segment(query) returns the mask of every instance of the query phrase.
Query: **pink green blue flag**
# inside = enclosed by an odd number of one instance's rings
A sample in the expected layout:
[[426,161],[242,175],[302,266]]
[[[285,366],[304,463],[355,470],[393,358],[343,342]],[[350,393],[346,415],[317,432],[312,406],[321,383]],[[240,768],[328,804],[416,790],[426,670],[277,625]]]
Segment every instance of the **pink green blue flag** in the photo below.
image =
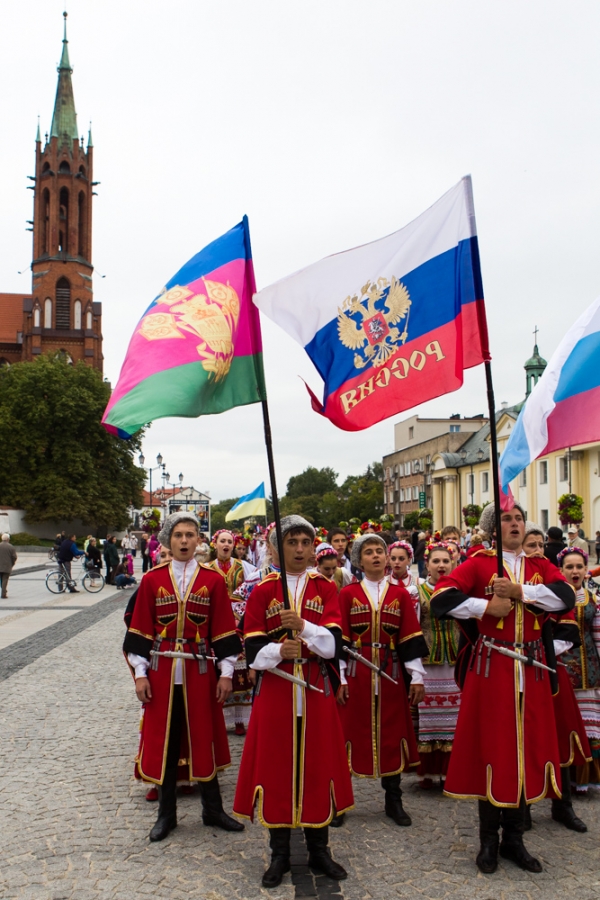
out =
[[158,418],[175,416],[190,417],[219,413],[234,407],[259,402],[265,399],[265,391],[259,314],[251,299],[256,290],[249,238],[248,219],[244,217],[243,221],[203,249],[180,269],[150,305],[135,329],[119,378],[101,422],[108,431],[126,439],[145,425]]

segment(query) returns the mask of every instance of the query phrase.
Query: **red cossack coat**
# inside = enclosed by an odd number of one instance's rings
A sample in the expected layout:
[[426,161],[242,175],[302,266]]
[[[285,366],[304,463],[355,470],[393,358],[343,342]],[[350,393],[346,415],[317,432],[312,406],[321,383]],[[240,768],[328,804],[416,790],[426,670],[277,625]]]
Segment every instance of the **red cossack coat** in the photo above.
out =
[[[180,596],[170,564],[163,564],[145,574],[141,582],[123,650],[150,658],[150,650],[155,646],[162,651],[205,652],[220,659],[240,653],[241,647],[224,579],[220,574],[204,566],[197,567],[184,597]],[[189,767],[189,781],[206,781],[212,779],[217,771],[230,765],[230,756],[222,708],[216,701],[216,686],[218,675],[215,662],[207,661],[201,673],[197,660],[182,660],[184,701],[186,714],[188,758],[179,762]],[[164,778],[175,674],[177,660],[160,656],[157,668],[147,670],[153,699],[145,705],[138,761],[138,769],[143,780],[161,784]]]
[[[417,766],[420,762],[401,663],[426,656],[429,652],[410,596],[403,585],[392,585],[387,580],[381,584],[382,594],[378,610],[360,582],[343,588],[339,595],[344,645],[349,646],[397,681],[396,686],[361,663],[348,657],[346,675],[349,691],[347,703],[339,708],[352,774],[364,777],[381,777],[402,772],[406,767]],[[374,648],[373,643],[383,645]]]
[[[236,815],[252,819],[256,803],[258,819],[267,827],[325,826],[331,821],[335,810],[339,813],[353,807],[353,794],[335,693],[338,685],[337,660],[326,661],[324,674],[321,658],[311,653],[303,644],[303,664],[282,661],[278,668],[321,688],[326,693],[320,693],[296,686],[267,671],[259,679],[241,761],[233,809]],[[283,641],[286,637],[280,618],[283,602],[280,574],[273,573],[254,588],[247,602],[244,624],[246,654],[250,665],[262,647],[269,643]],[[341,624],[337,590],[332,582],[318,574],[308,573],[303,594],[296,600],[296,611],[304,620],[330,629],[339,644]]]
[[[542,640],[542,627],[550,614],[541,608],[515,600],[511,612],[501,619],[488,615],[459,624],[475,641],[466,670],[458,722],[446,781],[445,794],[457,798],[488,800],[498,806],[517,807],[523,794],[528,804],[547,797],[560,797],[560,758],[550,678],[547,671],[520,663],[484,646],[483,639],[494,639],[513,651],[515,643],[534,643],[533,650],[539,662],[547,663]],[[439,581],[431,601],[432,612],[439,617],[469,597],[491,599],[492,586],[497,574],[496,552],[482,550]],[[519,582],[526,585],[547,584],[568,609],[574,604],[575,595],[556,567],[545,558],[521,557]],[[505,564],[505,577],[516,580]]]

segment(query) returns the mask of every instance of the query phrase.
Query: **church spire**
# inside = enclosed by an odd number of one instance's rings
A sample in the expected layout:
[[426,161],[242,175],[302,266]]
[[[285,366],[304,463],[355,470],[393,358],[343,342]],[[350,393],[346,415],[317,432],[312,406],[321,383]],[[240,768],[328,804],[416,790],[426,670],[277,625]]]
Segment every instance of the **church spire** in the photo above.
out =
[[63,12],[64,20],[64,31],[62,55],[58,69],[59,76],[51,129],[51,137],[57,137],[60,143],[69,142],[78,138],[78,132],[73,90],[71,77],[72,71],[69,58],[66,24],[67,20],[67,12]]
[[532,357],[526,361],[524,368],[526,373],[526,398],[528,398],[531,392],[547,366],[546,360],[541,357],[539,353],[537,341],[538,328],[536,326],[534,330],[534,337],[535,343]]

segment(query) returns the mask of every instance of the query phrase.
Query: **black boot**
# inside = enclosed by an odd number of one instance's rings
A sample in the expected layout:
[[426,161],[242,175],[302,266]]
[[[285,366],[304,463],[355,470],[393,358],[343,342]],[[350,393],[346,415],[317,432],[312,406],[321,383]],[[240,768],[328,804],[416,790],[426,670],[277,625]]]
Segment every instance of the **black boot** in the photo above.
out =
[[339,815],[335,815],[330,824],[330,827],[339,828],[344,824],[345,818],[345,812]]
[[570,773],[568,768],[562,768],[562,800],[552,799],[552,817],[555,821],[559,822],[569,829],[581,833],[587,832],[587,827],[583,821],[576,815],[572,806]]
[[223,809],[218,778],[216,774],[214,778],[207,782],[200,782],[200,789],[203,811],[202,818],[204,825],[221,828],[226,831],[235,832],[240,832],[244,830],[245,826],[225,813]]
[[499,841],[500,809],[487,801],[478,801],[479,811],[480,849],[476,859],[476,863],[481,872],[485,874],[493,874],[497,868]]
[[158,796],[159,804],[157,821],[151,830],[149,837],[150,841],[154,842],[163,840],[177,826],[176,803],[176,788],[177,768],[166,770],[163,782],[158,788]]
[[266,888],[275,888],[281,883],[284,874],[290,871],[290,840],[291,828],[271,828],[269,832],[270,847],[272,852],[271,862],[262,879],[262,885]]
[[385,811],[386,815],[394,820],[397,825],[402,826],[410,826],[412,823],[411,817],[404,811],[402,803],[401,776],[397,774],[398,775],[386,776],[381,779],[381,784],[385,792]]
[[347,878],[347,874],[346,870],[332,859],[330,851],[328,847],[328,828],[326,826],[318,828],[304,828],[304,833],[309,853],[308,860],[308,865],[314,869],[324,874],[332,880],[339,881]]
[[524,818],[524,831],[528,831],[532,830],[533,825],[532,821],[531,812],[531,807],[528,803],[525,807]]
[[523,796],[519,808],[503,808],[502,813],[503,834],[499,851],[501,856],[516,863],[520,868],[533,873],[540,873],[542,869],[541,863],[528,852],[523,843],[525,798]]

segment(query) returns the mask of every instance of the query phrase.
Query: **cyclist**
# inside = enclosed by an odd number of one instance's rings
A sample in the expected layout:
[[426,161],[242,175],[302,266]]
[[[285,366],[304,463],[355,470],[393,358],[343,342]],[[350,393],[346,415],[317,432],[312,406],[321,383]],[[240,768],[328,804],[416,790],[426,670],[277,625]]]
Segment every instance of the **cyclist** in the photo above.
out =
[[57,557],[59,563],[66,572],[68,577],[68,590],[71,592],[79,592],[72,578],[71,571],[71,564],[72,560],[85,555],[83,551],[79,550],[76,545],[76,535],[74,534],[66,538],[61,542]]

